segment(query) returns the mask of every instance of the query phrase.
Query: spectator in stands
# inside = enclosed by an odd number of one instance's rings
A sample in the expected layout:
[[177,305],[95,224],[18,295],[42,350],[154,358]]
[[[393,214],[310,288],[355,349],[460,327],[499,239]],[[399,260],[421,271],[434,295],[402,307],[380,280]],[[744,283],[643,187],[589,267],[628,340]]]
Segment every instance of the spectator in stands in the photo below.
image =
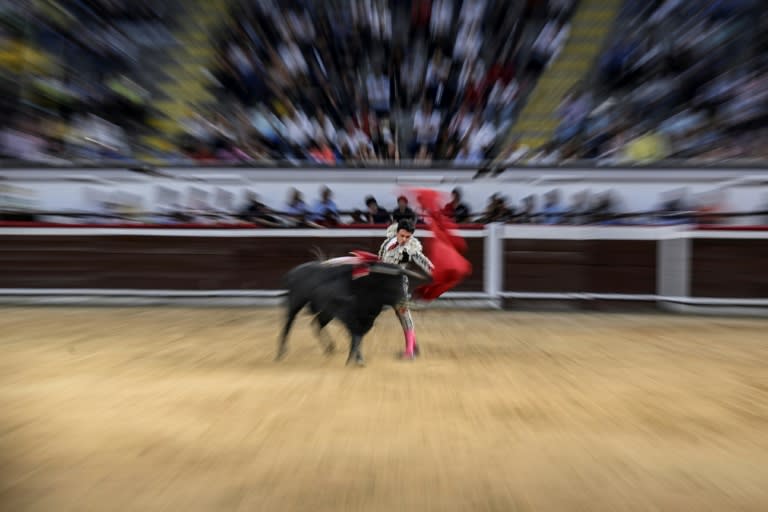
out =
[[716,215],[717,212],[722,211],[725,201],[725,196],[723,190],[715,190],[707,193],[700,194],[696,206],[697,220],[700,225],[709,225],[720,224],[724,219]]
[[338,132],[331,118],[324,113],[322,109],[318,108],[315,117],[312,121],[312,135],[313,139],[318,140],[322,137],[324,137],[332,148],[338,149]]
[[320,135],[316,142],[312,142],[310,147],[309,154],[312,160],[317,163],[328,165],[332,165],[336,163],[336,154],[328,143],[324,136]]
[[480,164],[483,160],[483,151],[475,146],[470,146],[470,141],[465,139],[454,159],[454,163],[458,165],[473,165]]
[[437,49],[433,58],[427,67],[425,79],[425,97],[427,101],[437,108],[449,107],[452,103],[453,99],[453,91],[449,90],[450,86],[449,80],[450,74],[451,64],[449,60],[443,57],[441,50]]
[[566,222],[571,225],[579,225],[586,224],[589,220],[590,205],[589,190],[584,190],[573,195],[570,206],[567,213]]
[[545,195],[545,203],[541,213],[542,213],[542,223],[550,225],[563,223],[565,210],[560,203],[560,194],[558,190],[552,190]]
[[47,159],[46,150],[47,146],[46,141],[35,132],[33,125],[30,121],[24,120],[25,121],[16,122],[14,126],[5,128],[0,135],[0,151],[4,156],[20,160],[39,162],[43,162]]
[[366,81],[367,91],[369,103],[378,118],[384,118],[389,116],[390,108],[390,80],[384,69],[380,68],[377,73],[370,73]]
[[399,222],[402,220],[407,220],[416,225],[417,218],[415,213],[412,208],[409,207],[408,203],[408,199],[404,196],[400,196],[397,200],[397,208],[394,209],[392,213],[393,222]]
[[297,217],[305,217],[309,215],[310,211],[309,207],[304,200],[303,195],[298,189],[293,188],[289,190],[289,199],[287,203],[287,208],[286,212]]
[[372,142],[366,133],[357,126],[352,118],[347,118],[345,125],[345,130],[339,136],[339,147],[345,160],[352,160],[369,159],[374,155]]
[[619,224],[622,222],[614,217],[619,213],[618,201],[612,190],[608,190],[596,196],[592,204],[590,214],[591,222],[601,224]]
[[333,199],[333,192],[327,187],[323,187],[321,190],[321,196],[312,209],[312,214],[310,220],[317,223],[329,225],[336,225],[340,223],[340,214],[337,206]]
[[443,213],[448,217],[459,223],[465,222],[469,219],[470,213],[469,209],[466,204],[462,200],[462,192],[460,188],[454,188],[451,193],[451,201],[444,206]]
[[511,219],[514,213],[512,209],[507,204],[506,198],[496,192],[489,199],[485,210],[479,221],[479,222],[484,224],[498,222],[505,222]]
[[483,38],[480,22],[476,19],[472,19],[462,18],[463,23],[458,31],[453,51],[453,60],[461,62],[476,61],[481,49]]
[[484,114],[485,121],[490,121],[498,118],[506,128],[515,112],[517,96],[519,91],[519,83],[514,79],[509,82],[506,86],[502,80],[497,80],[489,93],[487,105]]
[[529,71],[537,74],[542,72],[559,53],[568,37],[570,30],[569,24],[561,23],[553,19],[547,22],[534,42],[532,46],[532,53],[528,65]]
[[662,194],[661,202],[658,209],[658,216],[656,222],[660,224],[682,224],[690,222],[690,218],[683,214],[692,210],[688,205],[685,197],[686,189],[678,189]]
[[631,140],[624,149],[622,160],[637,163],[651,163],[666,158],[671,153],[666,137],[663,133],[653,130],[648,130]]
[[260,202],[257,193],[249,192],[247,196],[245,205],[238,216],[242,220],[267,227],[281,227],[285,225],[264,203]]
[[474,120],[468,136],[465,140],[468,146],[469,155],[473,155],[475,158],[484,159],[486,155],[494,143],[497,135],[497,130],[494,123],[491,119],[483,123],[478,115]]
[[311,220],[311,210],[304,200],[303,195],[299,190],[294,188],[289,191],[289,198],[287,204],[286,213],[290,214],[295,225],[301,227],[306,227],[319,228],[321,226]]
[[449,138],[453,141],[460,141],[464,140],[468,137],[469,131],[472,127],[473,121],[477,114],[469,110],[468,106],[466,104],[462,104],[458,112],[454,115],[449,124],[447,131]]
[[522,206],[515,214],[515,221],[519,223],[536,223],[538,219],[535,214],[536,212],[536,197],[532,195],[522,198]]
[[307,147],[312,130],[312,125],[308,117],[304,112],[289,104],[288,113],[282,117],[281,122],[284,128],[283,137],[288,143],[293,153],[294,157],[298,157],[302,156],[304,147]]
[[397,147],[395,141],[394,136],[390,127],[389,120],[387,119],[380,122],[372,122],[372,141],[375,153],[379,159],[390,160],[397,160]]
[[373,196],[367,196],[365,200],[367,210],[365,216],[367,223],[372,224],[390,224],[392,220],[392,217],[388,211],[380,206],[378,204],[376,200]]
[[588,92],[574,91],[570,91],[563,99],[558,109],[557,114],[560,120],[555,137],[555,142],[566,142],[573,138],[582,130],[593,107],[592,95]]
[[453,0],[433,0],[430,22],[430,32],[432,39],[437,47],[443,50],[449,45],[449,41],[451,26],[453,19]]
[[256,131],[257,140],[271,150],[277,150],[282,147],[282,142],[279,131],[275,127],[280,121],[269,111],[265,105],[261,103],[249,112],[249,117],[252,128]]
[[433,110],[432,104],[427,101],[422,107],[414,116],[413,123],[414,132],[415,136],[409,147],[410,153],[413,157],[421,152],[425,156],[434,154],[435,148],[438,140],[439,132],[442,120],[439,112]]

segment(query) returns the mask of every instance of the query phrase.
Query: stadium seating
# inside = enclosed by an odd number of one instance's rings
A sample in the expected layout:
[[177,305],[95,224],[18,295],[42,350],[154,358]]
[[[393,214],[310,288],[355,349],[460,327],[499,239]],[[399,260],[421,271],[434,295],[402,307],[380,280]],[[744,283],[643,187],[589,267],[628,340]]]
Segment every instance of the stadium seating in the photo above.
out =
[[768,19],[758,3],[750,0],[735,2],[719,0],[691,3],[674,0],[648,2],[629,0],[625,4],[589,81],[563,98],[558,115],[559,124],[545,151],[552,162],[567,159],[598,159],[610,162],[629,162],[646,163],[667,159],[760,157],[765,154],[763,149],[766,133],[763,128],[768,115],[768,78],[765,55],[765,29]]
[[768,16],[757,0],[709,0],[693,3],[670,0],[535,0],[511,3],[506,0],[329,0],[322,2],[261,0],[127,1],[83,0],[54,2],[7,1],[0,10],[0,158],[58,164],[72,162],[148,162],[157,164],[308,163],[323,165],[351,165],[411,161],[417,166],[436,161],[474,168],[490,164],[545,163],[595,159],[606,163],[701,158],[720,160],[764,156],[768,133],[763,127],[768,116]]

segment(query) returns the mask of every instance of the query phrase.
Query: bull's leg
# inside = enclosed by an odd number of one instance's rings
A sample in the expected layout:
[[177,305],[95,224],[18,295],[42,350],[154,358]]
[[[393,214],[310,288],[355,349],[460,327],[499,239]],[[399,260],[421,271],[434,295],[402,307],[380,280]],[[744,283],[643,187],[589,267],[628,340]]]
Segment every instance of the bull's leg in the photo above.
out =
[[288,309],[285,323],[279,341],[277,354],[275,360],[278,361],[282,359],[287,352],[287,343],[288,335],[296,316],[302,309],[304,305],[290,304]]
[[361,352],[361,346],[362,336],[356,335],[352,335],[349,355],[346,364],[350,364],[353,360],[359,366],[364,366],[365,364],[364,359]]
[[324,327],[332,320],[332,316],[321,313],[315,317],[314,322],[317,335],[321,343],[324,347],[324,351],[328,356],[334,353],[336,348],[335,343],[327,331],[324,331]]

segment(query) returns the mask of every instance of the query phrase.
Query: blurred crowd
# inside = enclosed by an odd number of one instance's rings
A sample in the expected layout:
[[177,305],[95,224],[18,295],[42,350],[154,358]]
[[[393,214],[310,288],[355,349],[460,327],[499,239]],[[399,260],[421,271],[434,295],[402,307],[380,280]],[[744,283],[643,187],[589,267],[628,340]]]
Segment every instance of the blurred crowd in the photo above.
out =
[[560,123],[555,138],[535,156],[538,161],[552,163],[573,159],[596,159],[607,163],[652,162],[667,159],[710,159],[716,161],[737,158],[768,158],[768,13],[760,0],[705,0],[693,2],[678,0],[627,0],[590,80],[576,87],[563,98],[558,114]]
[[[626,0],[592,73],[562,98],[555,137],[542,148],[528,148],[508,143],[507,135],[538,79],[567,43],[576,0],[231,0],[218,29],[202,35],[217,50],[205,73],[215,98],[176,123],[184,131],[161,156],[167,163],[306,162],[324,165],[412,161],[425,164],[435,160],[476,167],[488,162],[553,164],[585,159],[607,163],[650,162],[666,159],[768,157],[768,65],[768,12],[759,0]],[[180,23],[199,8],[183,1],[119,0],[5,0],[0,3],[0,158],[47,163],[129,161],[159,152],[145,147],[146,136],[159,133],[149,119],[156,115],[157,82],[168,54],[180,43],[174,36]]]
[[237,144],[268,158],[306,160],[327,164],[343,161],[450,160],[473,165],[493,156],[517,113],[519,99],[526,94],[567,34],[568,20],[577,3],[573,0],[510,2],[506,0],[335,0],[327,2],[264,1],[240,3],[220,39],[220,58],[215,73],[222,105],[230,104],[234,115],[218,117],[219,126],[209,126],[203,138],[198,128],[186,143],[197,160],[215,158],[215,150],[224,148],[235,159],[240,157],[231,148]]
[[145,127],[150,105],[150,92],[138,80],[150,64],[146,57],[148,50],[162,51],[173,43],[173,2],[157,2],[149,0],[47,0],[36,2],[5,0],[0,3],[0,151],[8,159],[57,163],[73,160],[119,160],[130,158],[134,141]]
[[[326,0],[322,1],[233,0],[222,27],[205,36],[218,53],[208,67],[209,86],[217,100],[196,106],[196,112],[179,121],[185,136],[173,138],[175,148],[162,154],[169,163],[260,161],[293,161],[318,163],[451,160],[470,166],[494,155],[539,75],[567,39],[568,23],[578,0]],[[71,160],[130,160],[145,152],[141,137],[153,131],[146,121],[153,112],[156,56],[175,47],[174,29],[190,12],[182,1],[154,2],[147,0],[49,0],[33,3],[10,0],[0,5],[0,62],[4,111],[0,151],[5,158],[52,162]]]

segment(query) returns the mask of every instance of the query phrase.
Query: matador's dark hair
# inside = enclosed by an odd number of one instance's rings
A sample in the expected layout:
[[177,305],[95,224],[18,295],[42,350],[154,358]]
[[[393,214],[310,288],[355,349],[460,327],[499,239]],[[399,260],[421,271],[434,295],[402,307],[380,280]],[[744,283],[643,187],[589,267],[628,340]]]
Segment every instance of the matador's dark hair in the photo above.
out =
[[398,233],[401,230],[405,230],[413,234],[415,232],[415,228],[414,223],[407,219],[400,219],[402,220],[398,221],[397,229]]

